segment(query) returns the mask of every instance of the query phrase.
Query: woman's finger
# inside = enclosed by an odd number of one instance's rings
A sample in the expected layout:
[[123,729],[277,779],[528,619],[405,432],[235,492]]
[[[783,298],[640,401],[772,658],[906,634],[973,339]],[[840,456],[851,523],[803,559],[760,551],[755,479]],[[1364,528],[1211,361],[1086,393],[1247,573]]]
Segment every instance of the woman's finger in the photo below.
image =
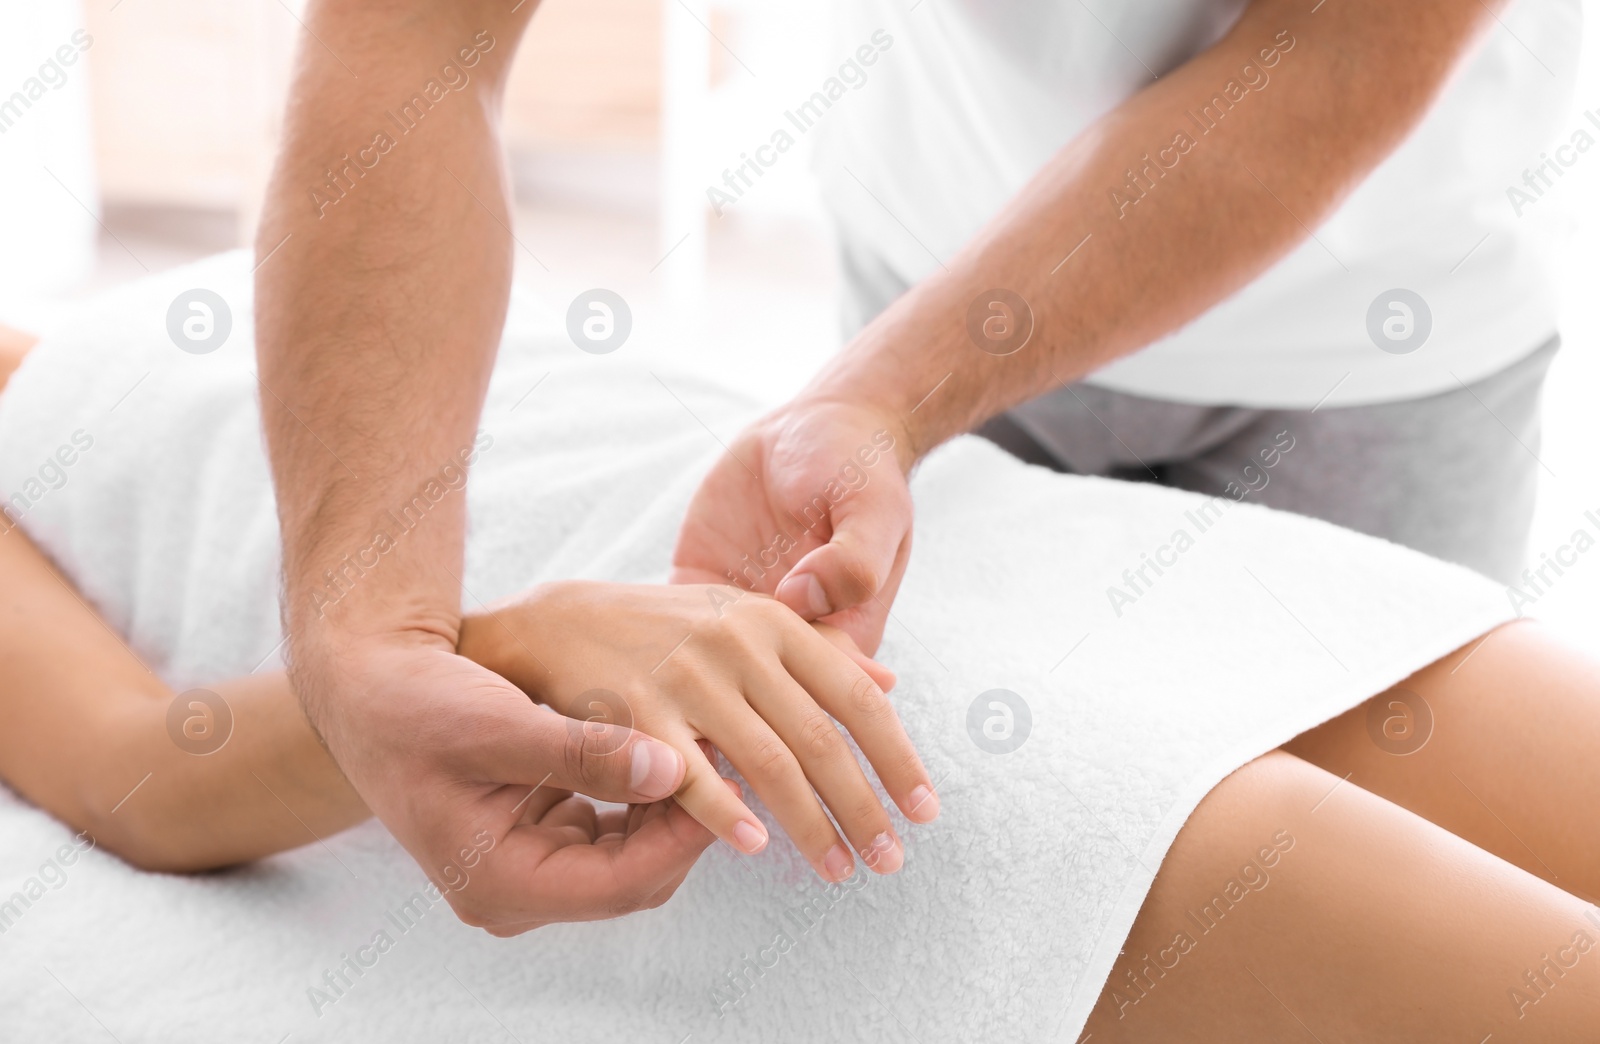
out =
[[909,820],[925,824],[938,816],[939,800],[927,773],[889,698],[878,684],[814,628],[797,626],[787,631],[782,658],[786,670],[811,696],[849,732],[876,772],[886,791]]
[[898,680],[894,672],[881,663],[865,654],[850,635],[834,625],[813,621],[812,626],[816,632],[849,657],[885,692],[892,691]]
[[[793,752],[806,777],[853,848],[877,873],[893,873],[903,864],[903,850],[889,816],[836,723],[800,684],[776,663],[768,673],[749,688],[750,703]],[[843,880],[853,869],[853,861],[835,855],[833,864],[828,867],[830,879]]]
[[[686,727],[658,727],[656,731],[683,754],[687,765],[682,784],[675,795],[677,803],[699,823],[735,850],[748,855],[757,854],[768,842],[767,831],[760,821],[743,802],[736,788],[731,791]],[[737,709],[744,704],[730,700],[726,702]]]
[[[696,722],[751,786],[820,877],[833,883],[849,877],[854,865],[849,850],[823,808],[803,768],[790,747],[753,706],[757,698],[747,693],[729,712],[720,711],[709,729],[704,722]],[[775,691],[760,697],[764,703],[793,698],[795,693]]]

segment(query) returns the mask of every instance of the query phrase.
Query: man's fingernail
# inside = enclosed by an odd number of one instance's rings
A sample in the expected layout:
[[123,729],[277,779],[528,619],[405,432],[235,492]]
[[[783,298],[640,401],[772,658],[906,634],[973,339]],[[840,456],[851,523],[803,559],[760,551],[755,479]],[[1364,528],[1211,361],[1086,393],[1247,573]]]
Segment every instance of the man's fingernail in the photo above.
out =
[[807,603],[813,613],[818,617],[825,616],[832,612],[832,608],[821,584],[814,574],[806,574],[805,578]]
[[822,586],[814,574],[808,573],[798,576],[793,576],[785,580],[777,592],[782,599],[791,601],[798,600],[803,602],[814,617],[822,617],[830,614],[832,610]]
[[827,604],[827,592],[822,591],[822,585],[816,577],[816,573],[799,573],[778,584],[778,597],[791,605],[805,605],[806,611],[815,616],[825,616],[834,611],[832,605]]
[[924,784],[916,786],[909,795],[910,806],[907,817],[919,823],[927,823],[937,818],[940,808],[939,798],[929,785]]
[[842,845],[836,844],[826,853],[823,862],[828,878],[834,882],[842,882],[851,876],[854,866],[853,860],[848,851]]
[[764,829],[757,824],[749,821],[741,821],[734,826],[733,835],[736,847],[747,854],[756,854],[764,847],[767,841],[767,835]]
[[634,795],[651,801],[660,800],[670,796],[675,790],[682,760],[675,750],[662,743],[651,741],[640,741],[635,744],[631,757],[631,787]]

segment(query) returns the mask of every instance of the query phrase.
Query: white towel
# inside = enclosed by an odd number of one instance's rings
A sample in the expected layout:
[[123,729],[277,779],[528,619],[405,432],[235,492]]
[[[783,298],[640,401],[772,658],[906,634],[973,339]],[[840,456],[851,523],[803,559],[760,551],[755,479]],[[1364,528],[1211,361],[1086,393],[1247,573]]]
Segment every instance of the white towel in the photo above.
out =
[[[900,875],[824,888],[781,838],[755,859],[715,847],[663,909],[604,924],[551,927],[508,942],[477,933],[422,896],[423,874],[376,823],[231,873],[187,878],[137,873],[99,850],[29,886],[71,832],[7,791],[0,796],[0,902],[17,889],[38,897],[0,913],[0,1014],[8,1039],[133,1042],[474,1040],[627,1041],[1076,1040],[1172,838],[1203,795],[1234,768],[1376,693],[1512,615],[1501,590],[1467,571],[1315,521],[1142,485],[1060,476],[1020,464],[973,438],[938,451],[917,474],[918,544],[880,656],[901,676],[894,698],[942,793],[943,815],[934,826],[905,826],[908,860]],[[253,670],[280,642],[275,595],[276,533],[258,427],[246,258],[237,254],[141,282],[87,309],[76,330],[37,349],[0,400],[0,495],[34,490],[22,522],[147,661],[179,688]],[[642,317],[633,342],[610,357],[577,352],[552,320],[518,302],[483,416],[491,442],[472,472],[467,605],[558,575],[660,581],[686,497],[752,408],[671,367],[671,340]],[[178,352],[166,330],[168,304],[192,286],[216,289],[233,307],[231,340],[209,356]],[[1004,735],[996,688],[1025,700],[1032,731],[1010,754],[980,750],[984,724]],[[82,444],[59,489],[29,481],[74,433]],[[1145,568],[1135,595],[1122,575]]]

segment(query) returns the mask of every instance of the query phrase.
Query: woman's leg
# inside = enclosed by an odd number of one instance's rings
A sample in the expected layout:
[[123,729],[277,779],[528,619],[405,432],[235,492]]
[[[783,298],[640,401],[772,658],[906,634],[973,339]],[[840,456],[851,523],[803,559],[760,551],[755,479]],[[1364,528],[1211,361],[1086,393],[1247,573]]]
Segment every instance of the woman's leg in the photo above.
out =
[[1578,899],[1382,798],[1285,752],[1275,752],[1235,772],[1209,795],[1178,834],[1081,1039],[1089,1042],[1340,1041],[1382,1042],[1591,1039],[1600,1021],[1600,914]]
[[1560,643],[1535,622],[1509,623],[1428,667],[1376,699],[1294,740],[1285,749],[1407,809],[1585,900],[1600,896],[1600,835],[1595,822],[1600,793],[1600,662]]

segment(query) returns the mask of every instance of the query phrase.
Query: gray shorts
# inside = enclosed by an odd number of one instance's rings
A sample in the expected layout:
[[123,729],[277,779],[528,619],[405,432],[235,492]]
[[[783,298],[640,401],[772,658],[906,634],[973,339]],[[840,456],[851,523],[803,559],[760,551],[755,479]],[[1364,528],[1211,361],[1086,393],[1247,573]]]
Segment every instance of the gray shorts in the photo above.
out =
[[[1468,566],[1496,580],[1512,584],[1523,567],[1540,471],[1540,398],[1545,375],[1560,343],[1555,337],[1503,370],[1466,386],[1427,397],[1372,405],[1307,409],[1267,409],[1185,404],[1130,395],[1081,382],[1046,394],[987,422],[978,432],[1026,461],[1069,472],[1155,482],[1207,494],[1245,493],[1241,499],[1326,520]],[[843,320],[847,339],[908,288],[897,277],[848,245],[843,252],[845,295]]]

